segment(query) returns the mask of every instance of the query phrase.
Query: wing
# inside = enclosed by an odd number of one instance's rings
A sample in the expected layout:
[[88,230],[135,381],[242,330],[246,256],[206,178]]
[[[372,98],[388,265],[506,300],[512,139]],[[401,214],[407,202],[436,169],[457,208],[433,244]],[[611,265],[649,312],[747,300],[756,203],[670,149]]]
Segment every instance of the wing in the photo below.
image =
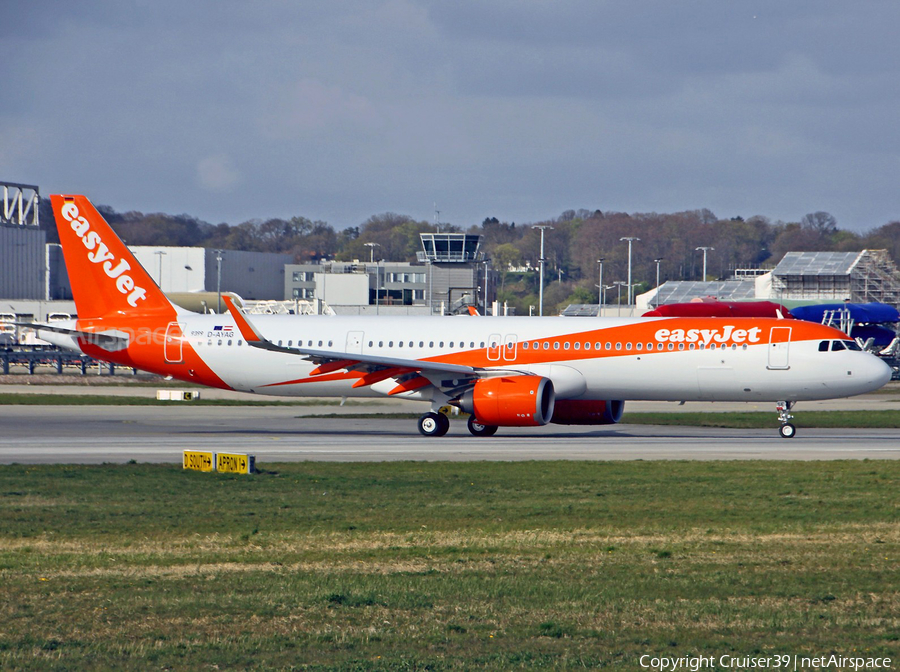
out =
[[[300,356],[318,365],[310,374],[312,377],[341,370],[362,372],[361,376],[352,387],[368,386],[389,378],[397,379],[398,385],[388,393],[393,395],[418,389],[434,383],[431,379],[447,373],[466,379],[478,377],[486,371],[478,367],[423,360],[354,353],[298,347],[286,347],[278,345],[267,339],[262,333],[234,303],[230,296],[222,296],[243,337],[251,347]],[[454,381],[453,387],[459,386],[458,382]]]

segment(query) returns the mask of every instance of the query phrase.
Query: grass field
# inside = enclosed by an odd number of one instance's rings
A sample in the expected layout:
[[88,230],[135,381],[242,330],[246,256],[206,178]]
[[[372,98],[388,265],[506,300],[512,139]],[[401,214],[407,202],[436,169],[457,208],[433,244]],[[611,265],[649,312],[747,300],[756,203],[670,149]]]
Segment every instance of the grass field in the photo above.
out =
[[712,655],[752,653],[897,655],[900,644],[900,462],[634,462],[299,464],[262,465],[263,473],[248,477],[184,472],[172,466],[0,466],[0,669],[509,669],[606,667],[637,670],[639,655]]

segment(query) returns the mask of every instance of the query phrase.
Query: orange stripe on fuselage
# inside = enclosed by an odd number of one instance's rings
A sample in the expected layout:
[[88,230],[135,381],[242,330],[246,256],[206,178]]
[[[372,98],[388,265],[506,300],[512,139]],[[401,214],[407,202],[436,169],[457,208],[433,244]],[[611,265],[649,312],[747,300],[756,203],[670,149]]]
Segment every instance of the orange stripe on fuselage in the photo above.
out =
[[270,387],[299,384],[329,382],[335,381],[354,380],[362,377],[364,373],[358,372],[343,372],[333,374],[319,375],[286,381],[261,385],[258,387]]
[[[509,360],[504,357],[505,346],[501,345],[496,358],[488,358],[488,347],[482,347],[425,358],[419,360],[466,365],[485,368],[584,360],[633,355],[639,353],[647,355],[679,350],[679,345],[683,344],[684,350],[697,349],[701,343],[706,347],[713,345],[719,347],[768,345],[771,341],[771,328],[788,326],[791,330],[790,340],[794,342],[827,339],[847,339],[846,335],[834,328],[815,323],[791,319],[737,318],[653,318],[619,326],[574,332],[524,340],[516,343],[515,354]],[[784,340],[785,333],[776,332],[775,343]],[[637,343],[641,343],[641,350],[637,350]],[[581,318],[570,318],[573,323]]]
[[[595,329],[519,341],[511,359],[504,359],[504,345],[493,352],[501,358],[488,358],[488,347],[479,347],[420,359],[425,370],[428,362],[452,363],[482,368],[500,368],[522,365],[593,360],[637,355],[648,356],[694,349],[715,347],[764,346],[772,342],[772,327],[791,328],[791,342],[849,338],[837,329],[819,324],[791,319],[739,318],[653,318],[618,326]],[[355,387],[361,387],[414,369],[382,370],[375,375],[353,372],[303,378],[266,385],[273,386],[356,379]],[[775,333],[775,342],[784,341],[787,334],[780,330]],[[573,325],[580,318],[571,318]]]

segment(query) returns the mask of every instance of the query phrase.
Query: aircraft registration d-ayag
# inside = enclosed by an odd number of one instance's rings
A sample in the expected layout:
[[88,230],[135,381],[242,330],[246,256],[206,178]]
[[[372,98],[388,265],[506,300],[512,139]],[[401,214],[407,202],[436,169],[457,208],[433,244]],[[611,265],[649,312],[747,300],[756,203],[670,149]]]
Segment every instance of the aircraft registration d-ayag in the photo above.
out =
[[51,200],[79,317],[39,327],[38,337],[98,359],[212,387],[263,394],[312,397],[392,397],[429,401],[432,409],[420,417],[417,428],[425,436],[442,436],[450,427],[440,408],[452,404],[469,414],[468,430],[475,436],[490,436],[500,427],[558,424],[597,425],[617,423],[627,400],[774,402],[783,438],[793,437],[790,408],[798,401],[848,397],[878,389],[892,377],[888,366],[837,329],[801,320],[765,318],[656,317],[652,318],[307,316],[279,315],[247,316],[228,296],[226,314],[195,314],[172,304],[85,196],[52,195]]

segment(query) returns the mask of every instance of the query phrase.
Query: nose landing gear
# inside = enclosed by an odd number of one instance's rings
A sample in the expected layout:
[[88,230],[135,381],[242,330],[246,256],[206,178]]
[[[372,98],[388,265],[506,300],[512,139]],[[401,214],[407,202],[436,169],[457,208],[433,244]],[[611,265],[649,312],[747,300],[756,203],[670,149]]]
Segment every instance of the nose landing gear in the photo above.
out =
[[775,408],[778,412],[778,419],[780,424],[779,433],[782,438],[793,438],[796,433],[796,427],[790,421],[794,416],[789,412],[795,403],[791,401],[778,401]]

